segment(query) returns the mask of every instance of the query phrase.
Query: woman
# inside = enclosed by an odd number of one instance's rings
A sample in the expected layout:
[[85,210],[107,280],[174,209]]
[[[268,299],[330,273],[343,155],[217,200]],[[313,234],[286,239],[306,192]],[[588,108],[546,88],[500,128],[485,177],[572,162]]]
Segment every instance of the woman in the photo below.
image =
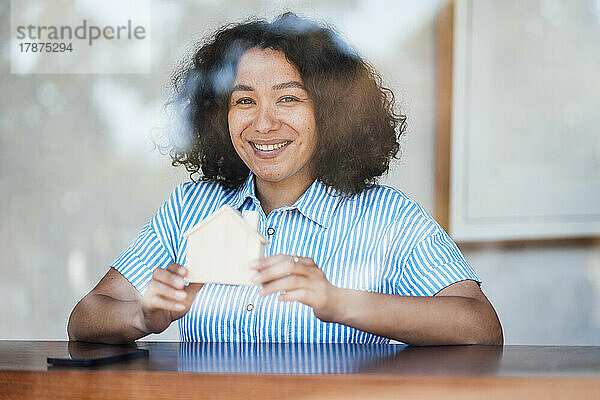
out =
[[[387,171],[390,159],[397,154],[405,117],[395,114],[392,92],[381,86],[379,76],[331,30],[291,14],[284,14],[272,22],[256,21],[223,28],[195,53],[192,62],[175,76],[175,96],[169,104],[185,122],[171,142],[173,165],[185,165],[192,175],[202,170],[201,181],[181,184],[133,242],[113,263],[105,278],[73,309],[68,328],[70,339],[115,343],[132,341],[151,333],[160,333],[178,319],[182,341],[323,342],[387,342],[392,339],[412,344],[503,344],[502,330],[494,309],[479,288],[480,281],[448,236],[420,206],[395,189],[374,184],[375,179]],[[259,230],[270,239],[265,257],[254,263],[256,286],[184,284],[186,243],[182,234],[226,203],[242,212],[255,209],[260,215]]]

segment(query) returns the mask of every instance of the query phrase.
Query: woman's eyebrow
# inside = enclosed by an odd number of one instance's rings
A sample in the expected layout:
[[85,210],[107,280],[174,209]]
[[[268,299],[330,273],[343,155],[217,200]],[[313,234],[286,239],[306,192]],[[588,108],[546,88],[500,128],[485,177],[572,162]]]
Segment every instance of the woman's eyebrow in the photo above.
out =
[[[305,88],[300,82],[296,81],[290,81],[288,82],[280,83],[273,86],[272,87],[273,90],[280,90],[290,88],[298,88],[303,90],[307,90]],[[232,89],[232,92],[237,91],[254,91],[253,87],[241,84],[237,84],[239,85],[235,85]]]
[[274,90],[278,90],[290,88],[298,88],[303,90],[307,90],[305,88],[300,82],[296,81],[290,81],[288,82],[282,83],[275,85],[272,87]]
[[249,86],[238,84],[239,85],[235,85],[232,89],[232,93],[234,91],[254,91],[254,88],[253,88]]

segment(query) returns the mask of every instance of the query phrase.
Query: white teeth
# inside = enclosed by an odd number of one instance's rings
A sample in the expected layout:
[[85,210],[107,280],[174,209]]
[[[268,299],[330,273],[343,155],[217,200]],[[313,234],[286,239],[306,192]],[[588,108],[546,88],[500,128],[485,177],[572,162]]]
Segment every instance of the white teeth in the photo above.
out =
[[272,151],[279,148],[283,147],[289,143],[289,141],[286,141],[281,143],[273,145],[261,145],[254,143],[252,143],[253,146],[259,150],[264,151]]

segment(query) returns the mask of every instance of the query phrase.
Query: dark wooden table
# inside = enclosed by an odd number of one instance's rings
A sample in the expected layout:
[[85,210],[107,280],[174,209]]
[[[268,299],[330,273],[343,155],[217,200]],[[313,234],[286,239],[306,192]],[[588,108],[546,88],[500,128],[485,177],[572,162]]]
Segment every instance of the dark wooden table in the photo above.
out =
[[355,399],[383,398],[404,399],[526,399],[539,398],[600,399],[600,347],[516,346],[469,346],[413,347],[401,345],[303,344],[250,344],[214,343],[138,342],[137,347],[150,350],[150,357],[108,365],[88,368],[47,366],[46,357],[68,352],[75,356],[88,350],[90,344],[70,342],[34,341],[0,341],[0,398],[23,399],[98,398],[109,399],[136,398],[185,399],[189,398],[216,399],[262,399],[269,398],[302,399],[321,399],[332,398]]

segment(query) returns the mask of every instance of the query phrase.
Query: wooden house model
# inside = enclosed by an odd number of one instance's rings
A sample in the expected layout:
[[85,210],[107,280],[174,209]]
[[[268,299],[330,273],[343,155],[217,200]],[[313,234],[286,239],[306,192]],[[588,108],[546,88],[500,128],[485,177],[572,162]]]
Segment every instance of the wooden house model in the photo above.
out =
[[251,278],[256,272],[249,267],[250,262],[264,256],[266,240],[257,230],[259,216],[257,212],[251,211],[244,212],[244,216],[228,205],[224,205],[196,226],[187,231],[184,235],[187,239],[187,253],[185,266],[188,270],[188,280],[192,282],[230,284],[239,285],[252,284]]

